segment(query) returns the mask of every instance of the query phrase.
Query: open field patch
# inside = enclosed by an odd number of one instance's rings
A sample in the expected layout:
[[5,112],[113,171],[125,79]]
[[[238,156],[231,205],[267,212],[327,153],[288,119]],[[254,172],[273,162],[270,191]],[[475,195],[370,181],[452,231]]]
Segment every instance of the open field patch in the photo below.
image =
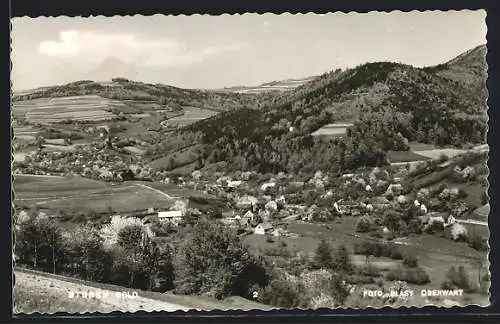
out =
[[311,134],[311,135],[316,136],[344,136],[347,132],[348,128],[353,126],[353,124],[341,123],[333,123],[335,124],[331,124],[325,125]]
[[206,119],[219,114],[215,111],[207,109],[203,109],[192,107],[183,107],[184,113],[183,115],[174,117],[169,119],[163,123],[166,126],[175,126],[175,127],[179,126],[181,127],[186,126],[200,120]]
[[173,200],[152,190],[138,186],[124,185],[117,185],[97,190],[80,190],[76,195],[59,196],[48,199],[40,199],[40,197],[35,200],[22,200],[22,205],[35,206],[49,210],[74,210],[90,212],[102,213],[111,211],[116,213],[125,212],[131,212],[139,210],[145,210],[151,207],[160,209],[170,207],[173,202]]
[[65,120],[76,120],[95,121],[112,119],[117,116],[106,110],[124,105],[118,101],[108,99],[97,96],[76,96],[74,97],[47,98],[13,102],[13,112],[14,116],[24,116],[29,122],[48,123],[53,123]]
[[181,150],[171,153],[160,158],[154,160],[150,163],[150,167],[157,170],[162,169],[173,170],[192,163],[196,162],[199,154],[195,151],[201,147],[198,145],[194,145],[185,148]]
[[77,148],[76,145],[60,145],[48,144],[44,144],[42,150],[46,152],[71,152],[76,151]]
[[411,142],[413,143],[409,143],[410,151],[414,151],[412,152],[419,151],[424,151],[438,149],[438,147],[437,146],[433,144],[421,143],[415,142]]
[[437,159],[441,156],[444,155],[448,157],[448,158],[452,158],[456,156],[464,153],[468,151],[463,149],[444,148],[446,149],[441,149],[425,150],[414,152],[422,156],[432,159]]
[[134,118],[142,118],[151,117],[151,114],[147,113],[135,113],[127,115]]
[[14,133],[14,138],[17,140],[19,140],[27,142],[34,142],[36,140],[36,136],[34,135],[24,134],[20,134]]
[[157,182],[133,181],[127,183],[137,184],[149,187],[153,189],[158,190],[164,193],[173,197],[182,198],[186,198],[194,196],[196,197],[213,198],[213,196],[207,195],[200,191],[194,190],[192,189],[180,188],[173,184]]
[[145,150],[139,148],[134,146],[126,146],[122,148],[132,154],[141,155],[145,153]]
[[16,194],[16,198],[56,197],[60,195],[78,194],[81,191],[103,189],[110,185],[103,182],[81,177],[54,177],[14,175],[13,186]]
[[391,151],[387,152],[387,157],[391,163],[400,163],[407,162],[424,161],[429,159],[429,158],[423,155],[421,155],[411,151]]

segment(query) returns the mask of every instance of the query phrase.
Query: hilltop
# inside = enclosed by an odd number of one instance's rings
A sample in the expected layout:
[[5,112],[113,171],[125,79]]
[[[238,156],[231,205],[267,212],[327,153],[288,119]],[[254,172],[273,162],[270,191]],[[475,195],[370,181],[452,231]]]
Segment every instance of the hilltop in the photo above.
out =
[[[486,79],[484,47],[478,47],[446,63],[434,67],[420,68],[390,62],[368,63],[345,71],[337,70],[326,73],[305,84],[277,96],[259,111],[247,108],[227,112],[195,123],[173,134],[191,138],[191,143],[203,144],[198,160],[198,167],[222,163],[223,167],[264,172],[291,171],[309,171],[316,169],[338,172],[364,166],[382,165],[386,159],[384,151],[407,151],[409,142],[428,143],[443,146],[462,146],[466,140],[472,143],[485,143],[487,116],[485,109],[486,91],[484,84]],[[346,121],[355,122],[343,139],[335,138],[319,139],[311,137],[311,133],[327,124]],[[156,158],[166,150],[161,144],[150,149]]]
[[45,87],[28,91],[24,91],[13,96],[13,102],[20,102],[28,100],[44,98],[58,98],[63,97],[96,95],[104,98],[122,101],[136,101],[144,103],[152,103],[164,106],[177,108],[184,107],[193,107],[223,111],[237,109],[244,107],[258,107],[261,101],[266,99],[265,94],[258,96],[254,94],[241,94],[229,92],[220,92],[204,90],[184,89],[168,85],[139,82],[117,77],[108,82],[100,82],[89,80],[82,80],[58,86]]

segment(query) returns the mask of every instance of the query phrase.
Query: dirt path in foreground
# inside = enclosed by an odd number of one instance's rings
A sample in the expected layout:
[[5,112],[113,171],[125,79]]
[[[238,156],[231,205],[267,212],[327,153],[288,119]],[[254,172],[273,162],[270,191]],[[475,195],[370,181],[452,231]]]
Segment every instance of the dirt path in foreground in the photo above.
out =
[[[88,305],[88,312],[106,312],[117,311],[128,312],[145,311],[149,312],[154,311],[167,311],[188,310],[192,308],[167,302],[146,298],[140,296],[141,291],[137,291],[138,296],[127,295],[108,290],[96,288],[80,284],[73,283],[43,276],[19,271],[15,271],[16,281],[14,293],[17,286],[21,289],[28,290],[34,295],[62,296],[59,298],[67,298],[68,301],[81,303],[83,305]],[[127,288],[123,290],[133,292]],[[95,309],[96,302],[99,306]],[[83,295],[87,292],[87,298]]]

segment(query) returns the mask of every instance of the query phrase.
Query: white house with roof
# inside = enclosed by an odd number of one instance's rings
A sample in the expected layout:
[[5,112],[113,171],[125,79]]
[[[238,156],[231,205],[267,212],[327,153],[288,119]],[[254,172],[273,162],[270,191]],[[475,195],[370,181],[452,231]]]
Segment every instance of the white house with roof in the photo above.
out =
[[178,210],[173,210],[171,211],[166,211],[158,212],[158,217],[161,222],[166,222],[170,223],[174,225],[178,225],[182,219],[183,215],[182,211]]
[[256,226],[253,233],[261,235],[270,234],[271,234],[273,230],[273,227],[271,223],[265,222],[267,223],[261,223]]

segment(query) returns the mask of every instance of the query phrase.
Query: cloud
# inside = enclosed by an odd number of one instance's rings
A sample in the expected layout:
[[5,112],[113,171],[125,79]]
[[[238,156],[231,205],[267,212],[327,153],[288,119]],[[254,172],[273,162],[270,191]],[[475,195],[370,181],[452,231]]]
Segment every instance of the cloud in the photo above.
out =
[[130,33],[107,33],[95,31],[87,31],[68,30],[60,32],[58,40],[47,40],[40,43],[39,54],[60,58],[68,58],[92,61],[100,61],[112,56],[130,62],[135,62],[140,65],[153,66],[169,66],[188,65],[200,63],[212,56],[227,52],[239,51],[248,47],[248,43],[237,43],[220,46],[211,46],[203,48],[193,49],[187,44],[173,38],[153,38],[142,35]]

